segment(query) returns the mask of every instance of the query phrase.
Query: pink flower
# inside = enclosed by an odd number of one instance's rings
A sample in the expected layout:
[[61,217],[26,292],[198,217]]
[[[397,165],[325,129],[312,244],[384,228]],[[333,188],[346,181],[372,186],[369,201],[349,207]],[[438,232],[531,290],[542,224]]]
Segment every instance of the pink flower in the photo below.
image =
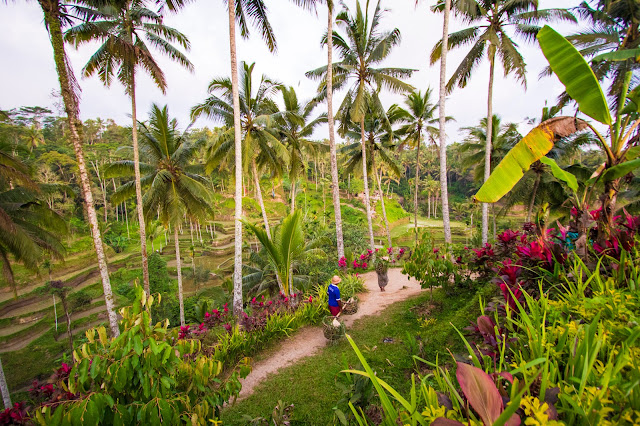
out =
[[390,246],[387,250],[388,254],[391,254],[393,252],[393,248],[391,247]]
[[262,294],[261,299],[264,300],[264,295],[263,296]]
[[256,299],[254,296],[251,301],[251,303],[256,303]]
[[312,296],[309,296],[308,302],[311,303],[313,302],[313,300]]
[[270,300],[267,302],[267,305],[272,305],[273,302]]
[[205,318],[209,318],[211,316],[209,312],[206,312],[205,314]]
[[286,296],[284,299],[284,302],[288,302],[289,300],[288,296],[287,298]]
[[366,257],[363,253],[360,257],[360,260],[364,260]]
[[435,254],[439,252],[439,248],[434,248],[433,251],[434,255]]
[[353,262],[353,267],[354,269],[359,267],[359,265],[355,259]]
[[578,209],[574,206],[573,206],[570,211],[570,214],[573,216],[577,217],[578,215]]
[[262,303],[261,301],[259,304],[259,307],[263,307],[264,305],[263,301]]
[[362,265],[363,268],[367,268],[367,264],[365,261]]

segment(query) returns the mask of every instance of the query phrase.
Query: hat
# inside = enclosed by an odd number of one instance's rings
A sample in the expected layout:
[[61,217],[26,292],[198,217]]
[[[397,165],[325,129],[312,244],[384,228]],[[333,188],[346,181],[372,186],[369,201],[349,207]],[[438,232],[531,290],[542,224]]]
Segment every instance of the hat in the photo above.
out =
[[341,282],[342,281],[340,277],[336,275],[334,275],[331,280],[332,285],[333,284],[337,284]]

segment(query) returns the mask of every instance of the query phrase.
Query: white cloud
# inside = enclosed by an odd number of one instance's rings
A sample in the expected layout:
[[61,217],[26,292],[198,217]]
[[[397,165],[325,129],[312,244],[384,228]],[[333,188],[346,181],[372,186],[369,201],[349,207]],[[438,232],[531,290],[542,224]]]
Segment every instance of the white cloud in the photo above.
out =
[[[151,103],[167,104],[183,126],[187,125],[189,109],[206,97],[206,89],[211,77],[229,75],[228,19],[223,0],[210,2],[200,1],[191,4],[178,14],[166,17],[165,23],[178,29],[190,37],[192,48],[188,55],[196,68],[192,74],[165,58],[159,59],[168,81],[167,94],[163,95],[146,76],[138,78],[138,117],[144,119]],[[51,49],[42,20],[42,13],[35,2],[25,3],[3,4],[0,24],[7,36],[0,40],[0,54],[5,60],[0,72],[3,96],[0,105],[4,109],[28,105],[53,106],[52,91],[59,89]],[[278,39],[278,53],[269,53],[257,31],[253,31],[251,39],[238,41],[238,59],[256,63],[256,75],[265,74],[295,88],[301,98],[309,98],[314,95],[317,84],[304,76],[305,71],[326,64],[326,52],[320,47],[320,39],[326,28],[326,11],[321,8],[315,16],[297,8],[286,0],[268,2],[271,21]],[[418,89],[425,90],[428,85],[433,87],[436,101],[440,65],[429,66],[428,57],[432,47],[441,37],[441,16],[429,11],[429,2],[422,1],[416,9],[413,1],[386,1],[382,4],[392,9],[383,19],[382,28],[398,27],[402,33],[402,42],[387,60],[386,65],[419,69],[409,81]],[[494,112],[503,116],[506,121],[522,122],[526,117],[538,116],[546,100],[553,102],[562,88],[555,78],[538,79],[538,73],[546,63],[539,49],[521,42],[521,50],[528,65],[528,91],[511,77],[503,78],[501,69],[497,67],[494,95]],[[78,51],[68,46],[69,55],[82,89],[81,115],[83,119],[99,117],[115,119],[119,124],[129,124],[130,101],[117,81],[107,90],[96,77],[80,78],[80,70],[96,46],[85,46]],[[475,125],[486,113],[486,98],[489,66],[485,60],[480,66],[465,89],[457,89],[448,97],[447,112],[458,120],[451,125],[450,141],[460,140],[461,136],[454,130],[460,127]],[[448,76],[452,73],[464,55],[464,49],[451,52],[448,61]],[[540,1],[540,7],[572,7],[579,1],[561,0]],[[385,94],[382,99],[386,105],[402,101],[401,96]],[[451,31],[464,27],[454,20]],[[205,120],[199,120],[198,125],[213,125]],[[568,25],[561,25],[561,30],[572,31]],[[353,7],[355,0],[350,0],[346,3]],[[326,130],[320,130],[319,136],[326,134]]]

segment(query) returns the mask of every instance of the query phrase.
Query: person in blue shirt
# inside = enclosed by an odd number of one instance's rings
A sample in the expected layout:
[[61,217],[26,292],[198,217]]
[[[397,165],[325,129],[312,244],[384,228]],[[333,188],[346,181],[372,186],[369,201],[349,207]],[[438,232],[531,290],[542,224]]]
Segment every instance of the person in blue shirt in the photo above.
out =
[[333,276],[327,290],[328,298],[328,305],[330,313],[336,318],[340,313],[343,305],[340,296],[340,290],[337,284],[341,283],[341,278],[337,276]]

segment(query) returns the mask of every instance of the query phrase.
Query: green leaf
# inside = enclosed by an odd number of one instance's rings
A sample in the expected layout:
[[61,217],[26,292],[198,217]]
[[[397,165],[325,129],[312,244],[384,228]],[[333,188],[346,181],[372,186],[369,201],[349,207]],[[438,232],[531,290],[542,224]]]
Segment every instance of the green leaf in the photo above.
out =
[[636,48],[634,49],[629,49],[619,50],[611,52],[601,54],[591,59],[593,63],[604,61],[623,61],[634,58],[636,62],[640,62],[640,48]]
[[552,70],[565,87],[569,96],[577,102],[581,112],[601,123],[608,125],[612,125],[612,119],[604,93],[593,71],[580,53],[568,40],[548,26],[546,26],[538,32],[537,37],[544,55],[547,59]]
[[633,160],[624,162],[613,167],[607,169],[603,175],[601,179],[605,182],[614,180],[624,176],[636,169],[640,167],[640,158]]
[[553,175],[558,179],[566,183],[573,192],[577,192],[578,188],[577,177],[571,173],[566,171],[559,167],[555,160],[547,157],[542,157],[540,160],[542,163],[548,165],[551,169]]
[[629,101],[621,110],[621,114],[626,114],[640,112],[640,85],[628,93],[626,97]]
[[627,161],[637,159],[640,155],[640,146],[636,146],[629,148],[626,153],[625,158]]
[[494,170],[475,196],[475,201],[490,203],[496,202],[512,189],[534,162],[539,160],[547,154],[552,148],[556,139],[568,136],[582,130],[588,126],[585,121],[571,117],[557,117],[545,121],[533,129],[509,151],[505,157]]
[[139,356],[142,354],[143,350],[143,343],[140,337],[141,336],[136,335],[133,340],[133,344],[135,353]]

